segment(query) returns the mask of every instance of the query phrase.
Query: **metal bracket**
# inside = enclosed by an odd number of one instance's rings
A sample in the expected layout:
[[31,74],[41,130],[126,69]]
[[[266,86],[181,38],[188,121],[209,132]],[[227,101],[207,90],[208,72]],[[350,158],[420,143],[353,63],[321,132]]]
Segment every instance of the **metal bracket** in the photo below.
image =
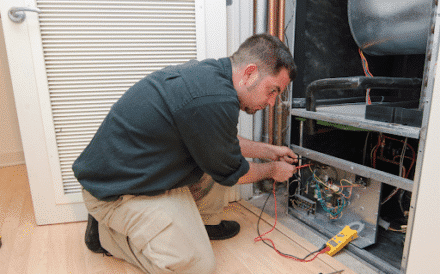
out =
[[42,11],[36,8],[18,7],[12,7],[9,11],[8,13],[10,20],[16,23],[21,23],[25,20],[26,16],[25,11],[35,12],[39,13]]

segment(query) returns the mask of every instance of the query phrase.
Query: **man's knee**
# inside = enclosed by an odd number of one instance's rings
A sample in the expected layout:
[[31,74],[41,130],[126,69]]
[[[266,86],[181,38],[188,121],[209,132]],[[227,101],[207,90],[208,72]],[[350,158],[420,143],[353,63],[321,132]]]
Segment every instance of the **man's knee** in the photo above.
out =
[[190,274],[194,273],[201,274],[210,274],[215,273],[216,263],[212,247],[208,241],[208,245],[201,243],[189,243],[185,241],[172,244],[167,247],[157,245],[153,239],[142,252],[148,262],[153,264],[155,269],[157,267],[158,273],[170,273],[169,271],[175,273]]
[[139,267],[148,273],[161,274],[175,273],[188,274],[210,274],[215,273],[216,265],[214,254],[211,245],[204,245],[200,243],[194,243],[191,245],[183,243],[179,244],[175,243],[170,246],[163,243],[161,244],[154,239],[139,249],[139,243],[135,243],[129,238],[103,225],[100,230],[100,237],[102,241],[103,247],[107,249],[113,256],[123,259]]

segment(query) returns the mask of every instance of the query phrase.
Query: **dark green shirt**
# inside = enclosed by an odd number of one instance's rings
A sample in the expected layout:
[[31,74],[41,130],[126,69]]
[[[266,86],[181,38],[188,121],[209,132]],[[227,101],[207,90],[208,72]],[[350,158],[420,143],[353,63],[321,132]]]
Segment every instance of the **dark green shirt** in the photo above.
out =
[[113,199],[123,194],[144,195],[157,195],[167,190],[191,184],[198,181],[204,172],[212,176],[215,181],[226,186],[233,186],[249,169],[249,165],[241,153],[237,136],[237,127],[239,112],[239,103],[236,90],[233,88],[231,63],[229,57],[217,60],[209,59],[200,62],[194,60],[178,66],[171,66],[148,75],[133,86],[114,104],[90,143],[74,163],[72,168],[76,177],[85,189],[100,200]]

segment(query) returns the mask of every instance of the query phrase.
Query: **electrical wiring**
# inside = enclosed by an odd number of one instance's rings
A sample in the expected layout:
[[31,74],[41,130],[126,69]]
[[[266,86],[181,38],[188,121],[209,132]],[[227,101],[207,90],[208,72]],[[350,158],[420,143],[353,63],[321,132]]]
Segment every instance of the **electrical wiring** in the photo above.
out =
[[[330,180],[327,182],[322,181],[317,175],[315,169],[314,171],[310,168],[312,175],[307,181],[307,185],[314,181],[315,185],[315,193],[316,197],[324,211],[330,215],[330,219],[338,219],[342,217],[342,212],[348,204],[348,200],[350,199],[353,192],[353,187],[361,187],[361,185],[355,184],[348,180],[344,179],[339,180],[339,184],[333,183]],[[332,198],[336,196],[336,206],[331,206],[331,204],[327,202],[325,196],[324,198],[322,194],[326,191],[330,190],[331,194],[325,195]],[[348,194],[343,192],[348,188]],[[338,180],[335,181],[338,182]]]
[[363,69],[366,76],[370,77],[374,77],[373,76],[369,69],[368,62],[366,58],[360,48],[358,50],[362,60]]
[[400,230],[391,228],[390,226],[388,229],[388,230],[396,232],[405,233],[406,233],[407,229],[407,225],[402,225]]
[[[341,194],[345,199],[349,200],[351,198],[353,187],[360,187],[360,185],[353,185],[353,183],[346,179],[341,179],[340,181],[341,185],[338,186],[342,188],[342,189],[346,187],[350,187],[348,198],[341,190]],[[348,186],[346,185],[342,185],[342,182],[345,182],[349,184]]]
[[[415,151],[413,147],[408,143],[408,138],[406,137],[404,141],[391,137],[384,135],[381,133],[378,137],[378,142],[373,148],[370,155],[371,159],[372,167],[376,169],[376,161],[379,160],[389,163],[399,165],[399,176],[404,178],[408,177],[415,163]],[[392,160],[386,159],[384,155],[384,151],[385,145],[386,140],[390,140],[399,142],[403,143],[402,151],[401,151],[400,155],[395,155]],[[382,205],[389,201],[393,197],[402,190],[400,188],[396,188],[381,202],[381,206]],[[407,170],[404,164],[404,160],[406,159],[412,160]],[[409,148],[413,157],[405,156],[408,148]],[[377,153],[379,150],[380,147],[380,154],[378,157]],[[396,158],[400,158],[399,162],[396,161]]]
[[[276,195],[275,190],[276,182],[274,181],[273,187],[273,191],[267,197],[262,209],[257,222],[257,231],[258,237],[254,238],[254,242],[262,241],[265,244],[273,249],[278,254],[283,257],[287,258],[292,259],[299,262],[310,262],[317,258],[317,256],[326,252],[331,249],[325,244],[319,249],[308,254],[303,258],[301,258],[288,254],[281,252],[276,248],[274,243],[271,239],[262,237],[272,232],[275,228],[277,223],[277,208]],[[275,213],[275,219],[273,227],[268,231],[260,235],[259,224],[263,213],[267,203],[272,194],[274,195]],[[314,255],[311,259],[306,259],[313,255]],[[270,242],[271,244],[267,243],[266,241]]]
[[367,150],[368,140],[370,135],[370,131],[368,131],[366,135],[366,137],[363,149],[363,153],[362,164],[365,165]]
[[[400,157],[405,158],[407,157],[403,156],[406,154],[406,149],[409,148],[413,157],[410,157],[411,161],[410,167],[408,168],[407,173],[407,175],[409,175],[408,172],[409,173],[415,163],[415,155],[416,155],[415,151],[413,147],[407,143],[408,139],[406,136],[405,141],[400,140],[384,135],[384,138],[391,140],[397,141],[403,143],[405,143],[404,144],[401,155]],[[403,166],[403,161],[401,158],[402,164]],[[399,157],[399,155],[398,155],[395,157]],[[407,177],[406,175],[405,179]]]
[[305,188],[305,193],[308,194],[308,188],[311,182],[312,182],[313,176],[313,175],[309,177],[306,181],[306,186],[305,184],[306,190]]
[[319,183],[317,183],[316,186],[317,191],[316,192],[318,199],[317,199],[320,203],[324,211],[330,214],[332,220],[333,219],[338,218],[344,208],[347,204],[346,200],[344,197],[337,199],[337,206],[332,208],[327,207],[325,199],[323,199],[321,194],[321,190],[319,186]]
[[400,157],[401,157],[399,164],[399,176],[403,177],[407,177],[402,174],[404,171],[403,162],[405,157],[406,151],[408,144],[408,139],[406,136],[404,143]]
[[[294,193],[297,194],[299,193],[301,185],[301,181],[299,177],[296,178],[298,179],[295,179],[289,182],[289,186],[290,188],[290,184],[294,183],[295,181],[298,184],[296,188],[295,189]],[[289,199],[291,196],[293,195],[289,195]]]
[[[335,180],[334,177],[338,176],[336,171],[333,177],[326,174],[324,175],[329,178],[324,180],[317,173],[320,168],[318,167],[313,169],[310,165],[309,168],[311,175],[305,182],[304,189],[304,194],[309,194],[309,187],[313,188],[313,195],[319,203],[324,211],[328,213],[331,220],[342,218],[342,212],[348,204],[348,202],[352,195],[354,187],[363,187],[362,185],[354,184],[350,181],[346,179]],[[293,208],[298,205],[292,203]],[[297,190],[295,194],[300,194]],[[324,167],[325,171],[328,167]],[[303,206],[300,210],[304,210]],[[329,202],[329,197],[332,201]]]
[[400,188],[395,188],[388,196],[388,197],[384,199],[381,203],[381,205],[385,204],[387,202],[395,195],[399,192]]
[[347,199],[346,201],[345,195],[341,195],[342,192],[338,193],[332,190],[333,194],[337,194],[340,196],[337,200],[337,206],[335,207],[328,207],[325,198],[322,197],[322,190],[320,186],[321,184],[324,188],[329,189],[329,186],[320,179],[316,174],[316,169],[313,173],[312,181],[316,182],[315,183],[315,193],[317,197],[317,199],[324,211],[330,214],[330,219],[334,219],[342,217],[341,216],[342,210],[344,209],[347,204]]
[[[297,182],[298,184],[298,185],[295,190],[295,193],[298,195],[301,187],[301,175],[300,170],[304,168],[309,167],[309,168],[314,164],[310,163],[308,164],[300,165],[296,167],[297,171],[296,176],[297,178],[288,183],[290,184],[289,185],[294,182]],[[305,157],[299,157],[295,159],[299,160],[298,161],[298,163],[300,163],[299,161],[309,159]]]
[[[362,61],[363,71],[364,69],[364,74],[368,77],[373,77],[373,76],[369,69],[368,62],[360,48],[358,50]],[[366,103],[369,105],[371,105],[370,90],[371,89],[367,89],[366,94]]]
[[403,205],[403,198],[406,192],[405,190],[402,190],[399,196],[398,200],[399,206],[403,215],[406,217],[407,217],[408,211],[405,211]]
[[[384,135],[381,133],[378,137],[378,141],[377,145],[372,148],[371,155],[372,167],[376,168],[376,160],[380,160],[391,163],[399,165],[399,169],[404,169],[403,162],[402,158],[407,158],[411,160],[411,163],[409,167],[406,171],[402,172],[401,177],[407,178],[415,163],[415,152],[414,148],[405,141],[399,140],[395,138]],[[401,155],[394,156],[393,160],[386,159],[384,156],[384,151],[385,143],[387,139],[403,143],[404,144]],[[404,153],[406,153],[406,148],[409,148],[411,151],[412,157],[404,156]],[[401,157],[400,162],[396,162],[394,158]],[[377,156],[377,152],[380,147],[380,156]]]

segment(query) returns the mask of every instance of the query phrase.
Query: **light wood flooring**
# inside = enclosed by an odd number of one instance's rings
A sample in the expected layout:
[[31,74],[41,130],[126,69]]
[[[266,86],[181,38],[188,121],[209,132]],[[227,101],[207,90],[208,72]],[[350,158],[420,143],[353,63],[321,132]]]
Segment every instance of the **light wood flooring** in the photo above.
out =
[[[86,247],[84,243],[85,222],[37,226],[35,221],[25,165],[12,166],[0,168],[0,233],[2,244],[0,251],[0,274],[27,273],[35,274],[92,273],[122,273],[131,274],[142,273],[139,269],[121,260],[92,253]],[[211,241],[217,262],[217,274],[268,274],[283,273],[316,274],[321,273],[326,274],[341,270],[343,274],[356,273],[326,254],[320,255],[314,261],[307,263],[298,262],[282,257],[261,242],[254,243],[254,239],[257,235],[256,226],[260,210],[245,202],[237,202],[229,205],[225,210],[225,218],[238,221],[241,226],[241,231],[236,237],[222,241]],[[275,243],[277,248],[287,253],[302,257],[317,248],[280,224],[276,224],[277,229],[268,235]],[[259,227],[261,233],[268,231],[275,221],[265,213]]]

